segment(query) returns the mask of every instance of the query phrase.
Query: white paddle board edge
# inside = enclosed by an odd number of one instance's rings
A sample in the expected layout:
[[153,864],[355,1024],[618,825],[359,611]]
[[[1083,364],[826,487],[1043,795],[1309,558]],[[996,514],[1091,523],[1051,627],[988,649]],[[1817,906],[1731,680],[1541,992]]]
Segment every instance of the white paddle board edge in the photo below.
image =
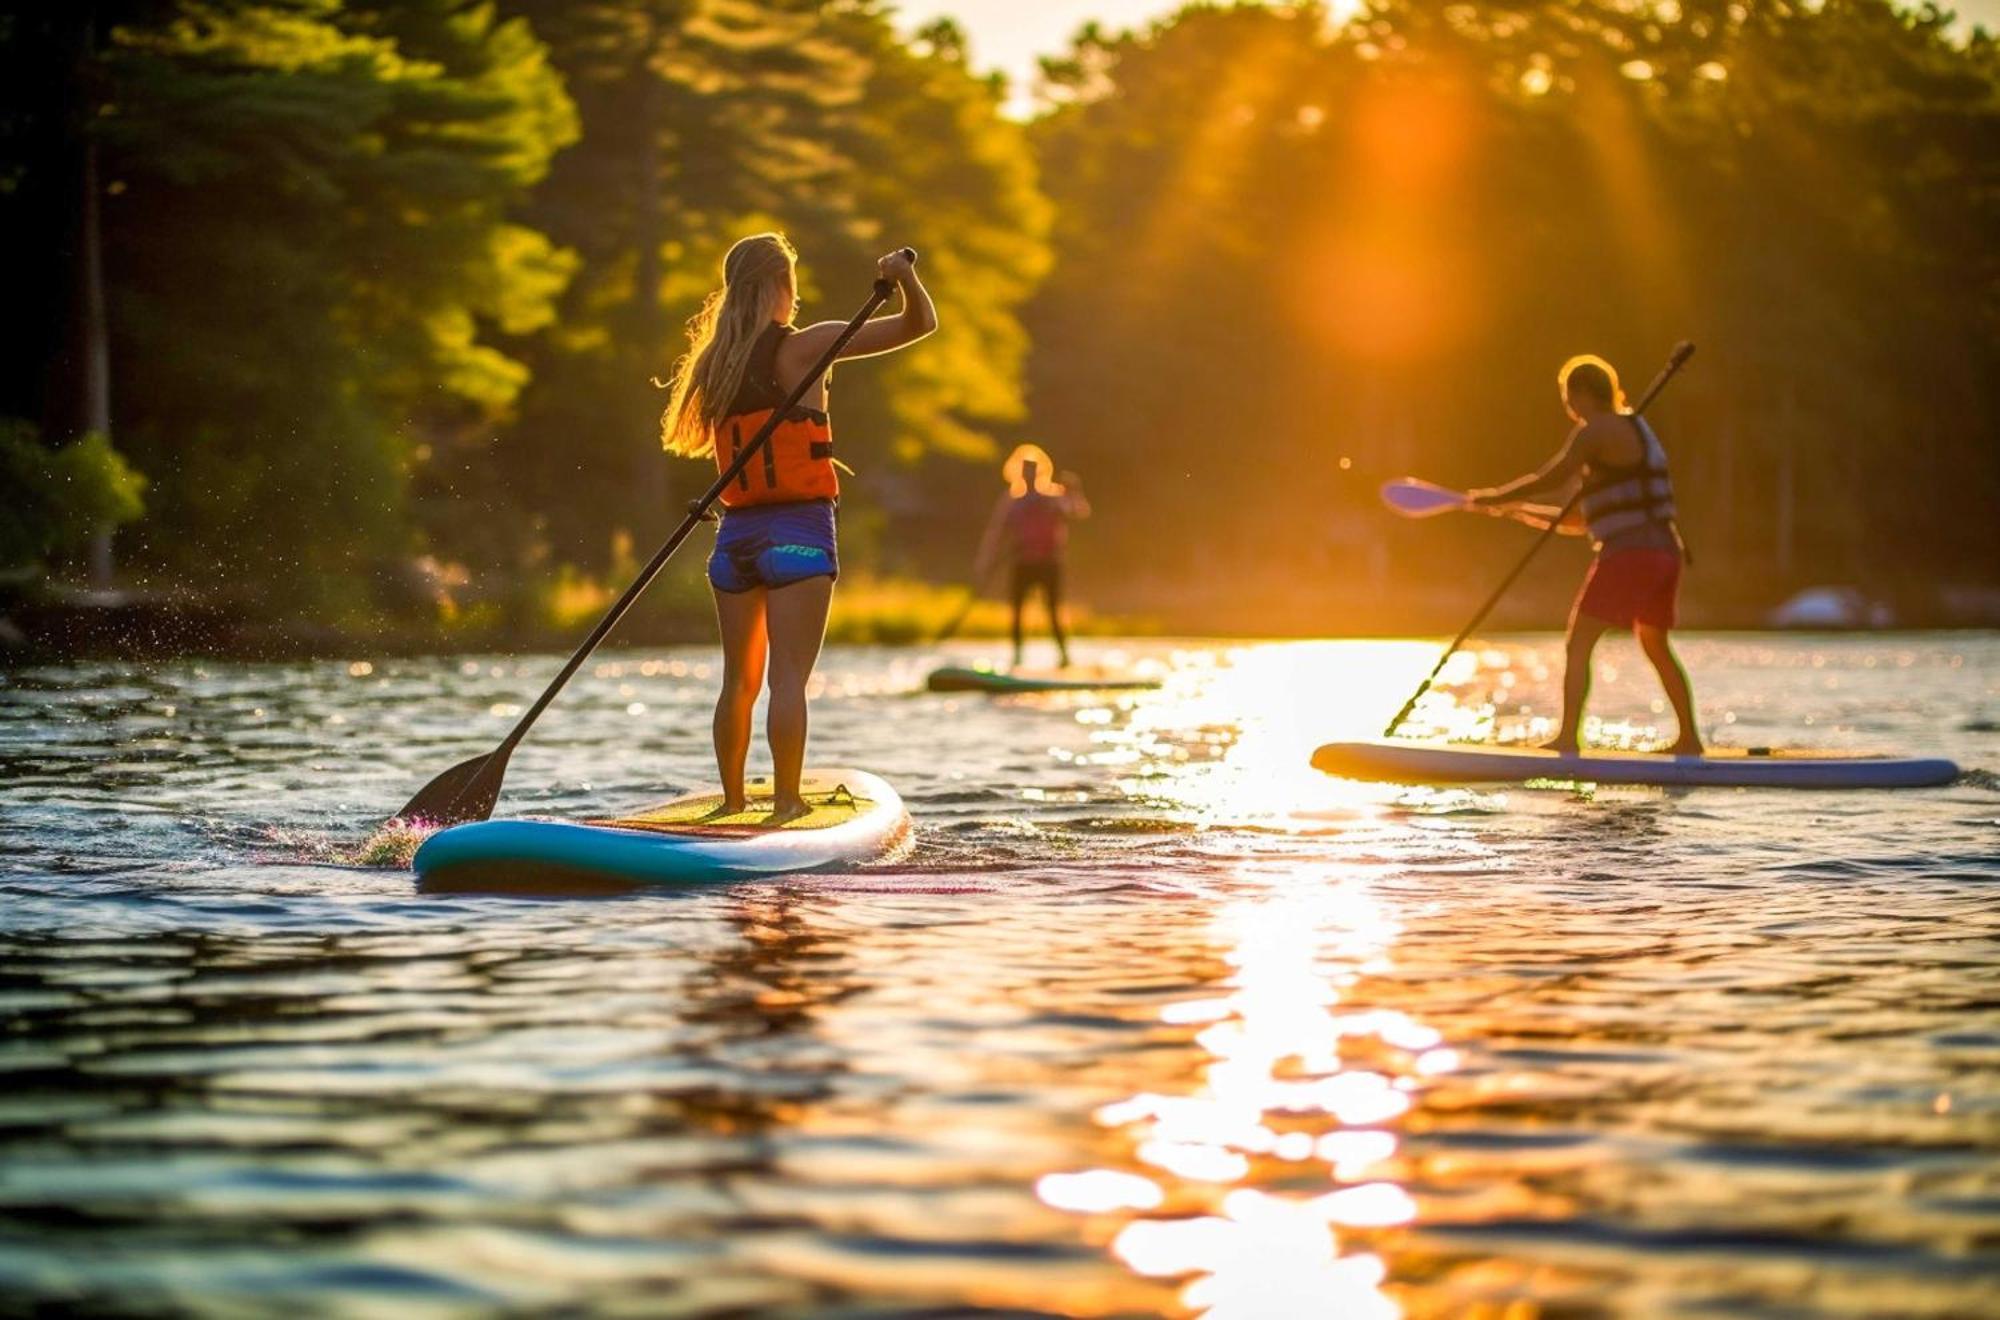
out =
[[1718,749],[1701,756],[1673,756],[1647,752],[1593,751],[1574,756],[1537,748],[1374,740],[1322,745],[1312,756],[1313,767],[1338,777],[1385,782],[1440,785],[1526,782],[1532,780],[1666,786],[1720,786],[1822,789],[1870,789],[1938,786],[1953,781],[1960,772],[1955,763],[1944,759],[1779,750],[1760,755],[1741,749]]
[[431,889],[515,890],[574,892],[642,886],[680,886],[840,868],[889,857],[908,845],[914,833],[907,809],[897,792],[879,776],[852,768],[810,771],[807,781],[838,782],[870,806],[847,821],[822,828],[762,831],[722,835],[533,818],[486,821],[456,826],[433,835],[419,848],[413,863],[420,883]]

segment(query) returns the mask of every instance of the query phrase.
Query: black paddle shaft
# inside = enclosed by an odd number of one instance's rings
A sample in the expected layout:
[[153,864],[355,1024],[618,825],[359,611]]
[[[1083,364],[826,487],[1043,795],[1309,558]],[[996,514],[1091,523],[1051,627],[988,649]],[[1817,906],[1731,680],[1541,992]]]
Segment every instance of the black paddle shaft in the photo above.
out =
[[[1498,585],[1442,654],[1430,672],[1384,729],[1382,737],[1393,737],[1437,678],[1448,661],[1482,623],[1580,502],[1583,493],[1579,489],[1535,539],[1527,551]],[[1694,344],[1683,340],[1673,350],[1668,361],[1648,386],[1633,409],[1633,415],[1642,414],[1694,353]]]
[[[441,824],[488,818],[497,799],[499,781],[511,752],[571,678],[619,622],[702,521],[727,488],[768,443],[774,431],[816,381],[829,370],[840,353],[895,290],[887,279],[876,279],[870,297],[811,368],[699,499],[690,504],[687,516],[569,658],[554,679],[526,711],[493,752],[452,768],[429,783],[397,815],[404,820],[420,819]],[[916,261],[916,251],[907,247],[900,251],[910,262]]]

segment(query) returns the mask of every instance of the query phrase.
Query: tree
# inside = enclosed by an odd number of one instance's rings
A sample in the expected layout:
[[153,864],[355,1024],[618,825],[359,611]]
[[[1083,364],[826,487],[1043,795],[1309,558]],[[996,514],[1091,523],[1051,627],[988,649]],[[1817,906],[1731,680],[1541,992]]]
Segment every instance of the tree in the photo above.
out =
[[123,443],[155,483],[153,513],[141,526],[140,551],[159,568],[200,571],[212,584],[284,591],[288,604],[366,607],[377,565],[411,544],[402,488],[410,458],[439,435],[498,422],[523,383],[526,370],[487,342],[494,331],[524,333],[547,321],[569,259],[505,214],[575,130],[570,106],[526,24],[497,22],[485,7],[440,0],[372,7],[315,0],[265,4],[188,0],[137,12],[111,29],[90,72],[96,98],[91,131],[101,147],[107,275]]
[[[1698,590],[1766,598],[1805,581],[1919,568],[1925,577],[1990,576],[2000,538],[1984,509],[2000,491],[1994,214],[1998,95],[1992,42],[1955,40],[1936,11],[1909,15],[1879,0],[1733,5],[1697,0],[1668,11],[1614,4],[1435,5],[1373,4],[1363,20],[1336,25],[1321,8],[1195,7],[1140,33],[1084,32],[1067,58],[1051,62],[1035,142],[1058,217],[1056,271],[1028,309],[1030,403],[1052,449],[1100,477],[1098,545],[1114,565],[1155,567],[1183,600],[1203,583],[1267,610],[1297,599],[1300,570],[1352,608],[1324,622],[1364,623],[1389,587],[1454,581],[1464,560],[1502,551],[1504,530],[1470,523],[1406,538],[1371,507],[1374,481],[1412,469],[1470,485],[1518,471],[1551,449],[1563,425],[1550,383],[1557,362],[1583,348],[1606,352],[1640,382],[1674,339],[1693,337],[1705,354],[1661,407],[1692,539],[1727,553],[1736,582],[1701,579]],[[1925,445],[1895,444],[1915,416],[1937,423]],[[1936,534],[1909,536],[1914,517],[1934,522]]]
[[[906,45],[878,5],[700,0],[582,3],[511,0],[507,11],[528,18],[551,48],[581,111],[583,140],[560,157],[524,217],[582,257],[556,327],[520,348],[536,379],[484,471],[534,507],[562,555],[603,563],[617,531],[657,528],[708,478],[698,467],[665,461],[655,440],[664,396],[649,382],[666,377],[682,346],[681,324],[716,281],[722,252],[737,235],[764,227],[785,228],[803,252],[805,317],[843,317],[873,277],[873,259],[893,243],[916,242],[938,291],[944,328],[935,342],[886,366],[842,375],[838,424],[843,457],[861,471],[850,505],[877,501],[895,469],[933,453],[984,452],[984,427],[1019,416],[1018,365],[1025,343],[1014,312],[1045,266],[1045,212],[1022,131],[1000,118],[997,89],[965,68],[961,49],[944,42]],[[456,485],[486,460],[470,457],[455,470]]]

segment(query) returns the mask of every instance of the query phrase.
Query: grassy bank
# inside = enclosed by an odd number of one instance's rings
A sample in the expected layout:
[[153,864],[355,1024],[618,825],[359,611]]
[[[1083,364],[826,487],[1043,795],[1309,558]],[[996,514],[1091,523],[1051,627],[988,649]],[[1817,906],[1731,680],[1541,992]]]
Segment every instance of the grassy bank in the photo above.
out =
[[[19,663],[82,657],[145,659],[185,655],[213,655],[255,659],[355,653],[412,654],[481,651],[560,651],[575,645],[606,612],[639,570],[622,562],[600,577],[566,566],[544,577],[513,580],[483,592],[460,580],[427,581],[401,592],[394,607],[315,616],[291,612],[268,600],[144,585],[98,592],[57,581],[17,586],[0,599],[0,659]],[[989,599],[970,601],[965,587],[852,571],[842,577],[828,626],[829,642],[900,645],[929,643],[947,628],[961,638],[1004,638],[1011,622],[1005,603]],[[619,625],[613,640],[628,644],[706,643],[714,640],[713,602],[699,572],[676,567],[659,578]],[[1082,636],[1153,631],[1146,619],[1104,615],[1078,603],[1065,611],[1072,630]],[[1044,626],[1040,608],[1031,607],[1030,627]]]

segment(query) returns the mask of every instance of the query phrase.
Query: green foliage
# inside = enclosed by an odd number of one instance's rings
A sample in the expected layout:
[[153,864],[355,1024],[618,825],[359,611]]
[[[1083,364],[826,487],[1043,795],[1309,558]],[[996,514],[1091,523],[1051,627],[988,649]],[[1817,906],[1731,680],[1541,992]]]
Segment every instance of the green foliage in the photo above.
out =
[[0,419],[0,487],[9,493],[0,507],[0,568],[26,567],[80,551],[96,532],[129,524],[141,516],[146,479],[115,451],[102,433],[91,433],[59,449],[44,445],[32,424],[13,419]]
[[[350,620],[410,599],[408,563],[422,552],[452,576],[451,627],[552,626],[593,609],[709,477],[657,448],[658,390],[729,242],[753,228],[784,227],[802,249],[805,319],[845,318],[890,246],[917,245],[942,327],[920,350],[842,368],[837,383],[847,561],[861,571],[948,576],[977,533],[998,441],[1035,438],[1089,477],[1099,516],[1077,530],[1086,587],[1156,579],[1153,599],[1294,602],[1303,572],[1349,584],[1359,606],[1513,547],[1504,530],[1467,521],[1404,537],[1373,510],[1374,483],[1409,470],[1462,483],[1493,480],[1540,458],[1562,424],[1548,380],[1569,352],[1603,350],[1638,384],[1675,339],[1695,338],[1704,352],[1660,412],[1696,544],[1761,579],[1989,573],[2000,557],[2000,246],[2000,58],[1992,41],[1881,1],[1450,4],[1381,0],[1348,25],[1319,5],[1196,5],[1135,34],[1090,27],[1046,70],[1046,114],[1016,124],[951,22],[899,33],[886,0],[109,0],[0,15],[0,219],[47,260],[21,272],[14,331],[34,341],[0,365],[0,412],[39,416],[49,437],[73,434],[83,352],[65,315],[76,284],[83,145],[96,144],[118,446],[151,481],[144,514],[119,541],[141,571],[259,593],[276,609]],[[45,516],[9,500],[8,556],[48,557],[94,521],[135,514],[137,485],[101,440],[50,450],[10,435],[8,464],[95,463],[70,484],[111,501]],[[694,564],[677,566],[662,607],[701,609]],[[937,602],[877,611],[918,620]]]
[[[987,455],[989,429],[1020,417],[1019,367],[1027,344],[1016,312],[1045,269],[1047,213],[1024,132],[998,115],[997,89],[965,67],[961,47],[944,40],[908,45],[877,3],[829,6],[802,0],[560,0],[507,0],[506,12],[527,18],[548,45],[580,110],[583,140],[560,156],[523,218],[582,258],[556,325],[521,348],[534,373],[514,425],[491,447],[435,455],[433,525],[444,530],[467,499],[516,499],[534,510],[554,550],[599,565],[607,524],[650,540],[713,475],[701,465],[665,460],[653,440],[664,397],[649,382],[667,376],[684,343],[682,324],[717,281],[722,253],[735,238],[758,227],[783,227],[802,250],[803,319],[846,318],[866,292],[879,254],[905,242],[920,248],[944,327],[922,350],[840,372],[838,429],[843,457],[862,474],[848,492],[859,514],[899,489],[898,471],[930,454]],[[498,562],[517,552],[497,544],[486,551]]]
[[364,606],[376,567],[411,544],[404,494],[409,464],[428,444],[501,423],[528,375],[495,341],[547,326],[574,259],[507,215],[577,129],[573,111],[531,30],[466,3],[183,2],[162,22],[116,28],[101,62],[105,93],[96,128],[112,193],[105,203],[120,434],[160,484],[143,545],[152,560],[272,593],[291,606]]
[[2000,82],[1991,41],[1960,42],[1936,12],[1906,13],[1878,0],[1817,4],[1430,4],[1379,2],[1355,25],[1333,25],[1322,8],[1194,7],[1144,33],[1087,33],[1049,70],[1051,111],[1034,126],[1044,184],[1056,205],[1058,266],[1028,311],[1030,396],[1044,442],[1106,494],[1089,533],[1104,560],[1154,569],[1180,592],[1210,582],[1284,599],[1281,565],[1315,564],[1361,613],[1387,589],[1456,580],[1466,559],[1504,555],[1512,540],[1495,526],[1432,524],[1419,536],[1380,522],[1375,483],[1407,471],[1474,485],[1523,471],[1553,448],[1565,425],[1550,382],[1561,359],[1585,348],[1609,353],[1638,388],[1677,339],[1693,338],[1703,352],[1657,413],[1679,465],[1682,510],[1694,543],[1769,594],[1789,581],[1893,574],[1989,576],[2000,555],[2000,444],[2000,252],[1990,239],[2000,228]]

